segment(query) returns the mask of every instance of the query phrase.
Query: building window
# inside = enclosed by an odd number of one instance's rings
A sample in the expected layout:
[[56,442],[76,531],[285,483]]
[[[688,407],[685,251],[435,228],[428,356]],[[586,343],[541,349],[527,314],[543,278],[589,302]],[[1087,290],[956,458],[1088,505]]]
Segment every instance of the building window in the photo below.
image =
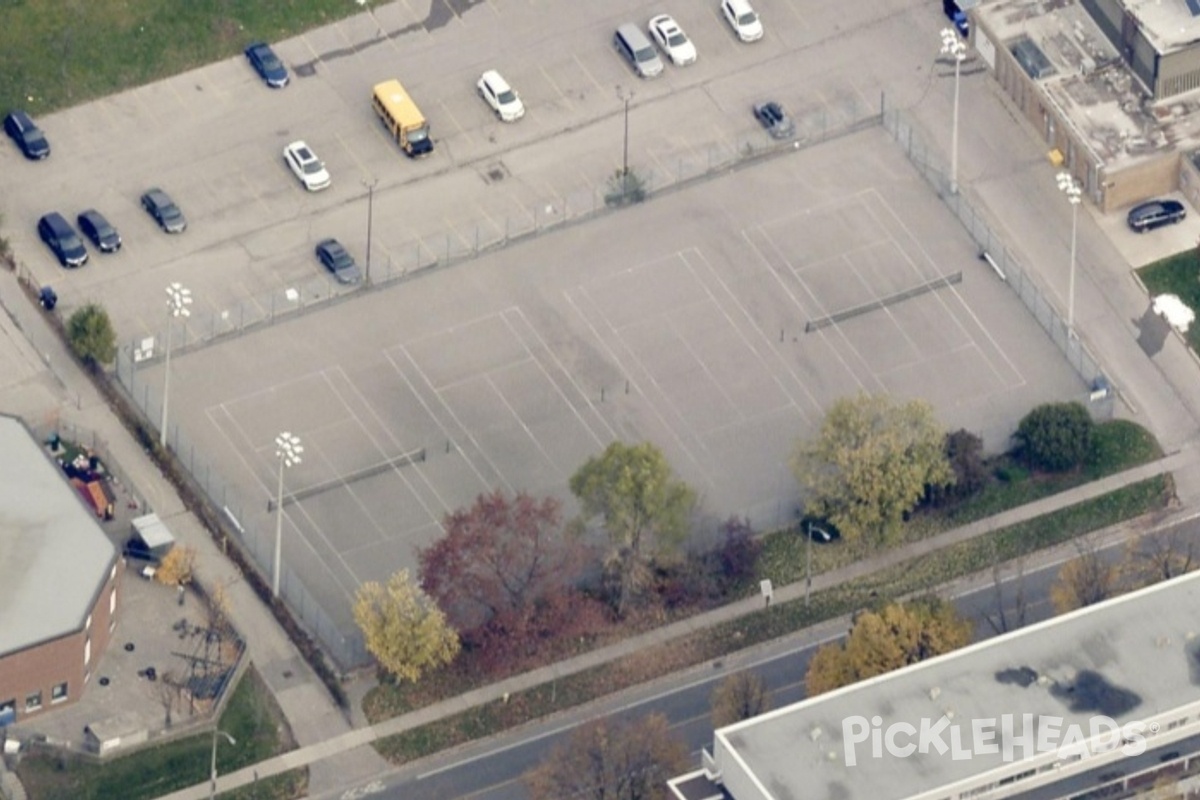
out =
[[91,651],[91,642],[90,637],[85,641],[84,659],[83,660],[85,665],[88,665],[90,663]]
[[112,616],[115,612],[117,601],[117,593],[115,587],[110,594],[110,601],[109,606],[110,616]]
[[30,712],[39,710],[42,706],[42,695],[40,691],[28,695],[25,702],[25,711]]
[[60,702],[68,698],[68,682],[62,682],[54,686],[52,690],[52,703]]
[[110,581],[115,580],[117,573],[117,565],[118,564],[114,563],[111,569],[110,574]]
[[7,701],[0,702],[0,722],[10,723],[15,716],[16,702],[14,698]]
[[85,624],[85,629],[90,631],[92,624],[92,615],[89,613],[86,619]]

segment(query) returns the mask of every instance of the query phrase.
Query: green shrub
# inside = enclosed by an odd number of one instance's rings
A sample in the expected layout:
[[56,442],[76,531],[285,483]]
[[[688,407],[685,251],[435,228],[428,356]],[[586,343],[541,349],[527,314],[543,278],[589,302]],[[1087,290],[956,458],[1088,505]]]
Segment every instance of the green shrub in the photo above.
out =
[[1015,435],[1023,459],[1033,468],[1055,472],[1065,471],[1079,466],[1089,454],[1095,425],[1086,408],[1077,402],[1043,404],[1035,408],[1022,419]]

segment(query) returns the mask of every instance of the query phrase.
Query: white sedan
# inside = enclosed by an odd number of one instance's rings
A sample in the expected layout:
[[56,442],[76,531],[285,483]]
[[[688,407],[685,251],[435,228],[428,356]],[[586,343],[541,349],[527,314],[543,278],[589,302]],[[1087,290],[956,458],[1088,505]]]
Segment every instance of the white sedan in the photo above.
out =
[[295,175],[308,191],[316,191],[328,188],[331,184],[331,177],[324,164],[304,141],[297,141],[288,145],[284,150],[284,160]]
[[659,15],[649,20],[649,30],[652,36],[663,51],[675,65],[680,66],[687,65],[695,62],[697,58],[697,52],[694,45],[671,16],[667,15]]
[[489,70],[483,73],[477,84],[478,92],[503,122],[511,122],[520,119],[525,114],[525,109],[518,94],[496,70]]

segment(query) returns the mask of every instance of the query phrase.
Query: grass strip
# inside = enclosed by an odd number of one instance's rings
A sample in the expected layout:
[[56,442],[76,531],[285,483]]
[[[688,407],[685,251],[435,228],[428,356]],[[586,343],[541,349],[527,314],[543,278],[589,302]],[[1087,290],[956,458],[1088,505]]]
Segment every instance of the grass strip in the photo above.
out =
[[290,800],[305,796],[308,788],[308,767],[301,767],[260,780],[250,785],[245,786],[217,795],[222,800]]
[[778,605],[641,652],[633,658],[600,666],[509,696],[507,702],[495,701],[375,742],[376,749],[393,764],[402,764],[472,740],[488,736],[629,687],[853,612],[871,603],[933,590],[953,580],[1167,506],[1174,485],[1169,475],[1156,476],[1038,518],[1000,529],[989,535],[956,544],[840,586],[814,593],[808,606],[801,600]]
[[[213,735],[207,731],[99,763],[79,755],[35,752],[22,757],[16,771],[32,800],[147,800],[208,780]],[[294,747],[282,714],[262,679],[252,667],[244,674],[220,719],[219,727],[235,738],[237,745],[230,745],[222,740],[218,744],[218,773],[228,773],[264,760]]]

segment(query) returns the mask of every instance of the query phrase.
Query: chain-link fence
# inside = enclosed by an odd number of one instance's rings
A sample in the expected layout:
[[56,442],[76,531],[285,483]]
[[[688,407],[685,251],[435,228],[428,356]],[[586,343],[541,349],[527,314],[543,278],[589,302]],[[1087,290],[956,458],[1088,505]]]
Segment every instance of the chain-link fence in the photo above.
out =
[[[248,300],[235,308],[212,315],[198,314],[177,320],[172,333],[172,355],[247,331],[434,269],[470,260],[488,251],[561,227],[591,219],[633,202],[698,182],[770,157],[781,156],[879,124],[882,106],[869,106],[855,93],[795,114],[796,137],[785,141],[773,139],[764,131],[669,158],[656,158],[654,166],[636,165],[627,176],[619,171],[602,182],[531,205],[525,213],[479,222],[472,231],[426,236],[400,248],[389,248],[384,258],[372,257],[362,286],[337,287],[323,277]],[[218,512],[224,532],[244,550],[265,576],[273,571],[274,533],[251,524],[250,518],[263,519],[262,513],[246,514],[262,498],[250,498],[220,475],[201,443],[192,440],[177,424],[169,425],[167,443],[196,486]],[[348,668],[369,662],[360,631],[352,624],[336,624],[335,619],[348,617],[325,608],[311,587],[337,584],[330,567],[311,558],[299,573],[285,558],[280,570],[280,594],[338,665]],[[151,342],[135,342],[119,349],[114,374],[155,434],[162,415],[162,385],[140,379],[139,365],[160,360],[164,354]],[[792,511],[774,503],[767,515],[787,525]],[[630,187],[635,187],[639,196],[630,197]]]
[[1022,266],[1003,240],[993,230],[962,191],[952,191],[951,182],[939,155],[930,149],[921,139],[910,120],[898,109],[886,109],[882,115],[883,125],[909,159],[964,227],[979,247],[980,256],[1019,297],[1089,389],[1087,400],[1092,414],[1099,418],[1111,418],[1116,395],[1099,362],[1067,324],[1032,274]]

